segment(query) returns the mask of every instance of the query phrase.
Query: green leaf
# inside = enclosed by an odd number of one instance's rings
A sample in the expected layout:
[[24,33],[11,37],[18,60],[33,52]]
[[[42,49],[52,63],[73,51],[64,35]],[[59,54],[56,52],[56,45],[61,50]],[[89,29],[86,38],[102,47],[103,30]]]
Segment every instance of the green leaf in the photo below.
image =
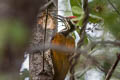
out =
[[83,15],[82,6],[81,0],[70,0],[70,4],[72,9],[72,12],[74,16],[80,16],[82,13]]
[[70,0],[71,7],[72,6],[77,6],[81,8],[82,8],[82,5],[81,0]]
[[102,18],[94,15],[92,15],[90,13],[89,18],[89,22],[94,23],[99,23],[104,21]]
[[82,15],[84,13],[82,9],[83,8],[81,8],[77,6],[72,6],[72,12],[77,15]]

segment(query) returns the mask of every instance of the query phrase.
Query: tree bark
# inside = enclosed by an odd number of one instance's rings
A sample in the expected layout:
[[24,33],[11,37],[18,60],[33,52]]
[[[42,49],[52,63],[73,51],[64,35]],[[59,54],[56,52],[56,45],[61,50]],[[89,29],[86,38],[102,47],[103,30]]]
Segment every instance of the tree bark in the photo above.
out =
[[[34,26],[33,35],[30,46],[30,48],[28,49],[32,50],[34,48],[35,51],[31,53],[30,52],[29,64],[30,68],[30,72],[31,80],[53,80],[54,71],[51,57],[50,50],[50,49],[45,50],[44,53],[43,52],[44,51],[40,51],[38,50],[39,48],[37,47],[41,46],[39,45],[43,46],[44,45],[45,28],[46,17],[46,13],[45,10],[44,11],[40,11],[40,14],[38,14],[38,18],[37,22],[38,21],[36,25]],[[53,13],[57,14],[57,10],[56,13],[54,10],[51,12],[50,12],[52,9],[56,9],[58,7],[54,7],[57,5],[57,0],[54,0],[54,5],[53,3],[49,5],[48,12],[49,13],[47,21],[46,33],[45,44],[50,43],[53,36],[56,32],[57,31],[57,27],[56,26],[57,22],[55,20],[50,14]],[[43,59],[43,55],[44,54],[44,62]],[[43,8],[41,9],[46,9],[47,8]],[[43,66],[44,64],[44,68]],[[50,11],[49,10],[50,8]],[[43,44],[43,45],[42,45],[41,44]]]

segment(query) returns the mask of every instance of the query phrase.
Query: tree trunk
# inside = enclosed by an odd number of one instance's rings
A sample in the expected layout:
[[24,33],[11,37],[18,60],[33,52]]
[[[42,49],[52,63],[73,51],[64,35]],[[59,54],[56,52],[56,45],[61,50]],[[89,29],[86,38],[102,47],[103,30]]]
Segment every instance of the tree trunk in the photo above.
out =
[[[31,54],[30,52],[29,64],[30,68],[30,72],[31,80],[53,80],[54,71],[51,57],[50,50],[51,49],[48,49],[43,52],[42,49],[40,52],[39,49],[40,45],[42,47],[44,47],[44,41],[45,39],[45,44],[50,43],[53,35],[54,35],[57,30],[56,24],[58,23],[55,20],[50,14],[53,13],[57,14],[57,10],[56,13],[54,10],[51,12],[50,12],[52,9],[57,9],[57,7],[55,7],[57,3],[57,0],[54,0],[55,6],[54,4],[50,4],[48,10],[49,15],[48,16],[46,30],[46,38],[44,38],[45,34],[46,14],[48,13],[46,13],[44,9],[44,11],[40,11],[40,14],[39,14],[36,26],[34,26],[33,35],[30,46],[30,48],[29,48],[31,51],[34,50]],[[44,61],[43,58],[43,53],[44,55]]]

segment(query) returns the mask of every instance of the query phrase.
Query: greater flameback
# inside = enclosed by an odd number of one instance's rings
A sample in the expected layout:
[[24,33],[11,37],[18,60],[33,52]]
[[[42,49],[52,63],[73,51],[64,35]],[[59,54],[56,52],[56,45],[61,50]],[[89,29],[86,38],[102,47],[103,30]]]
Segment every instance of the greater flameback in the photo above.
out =
[[[69,53],[61,50],[59,49],[60,50],[56,49],[51,49],[52,58],[54,69],[55,74],[54,75],[54,80],[64,80],[69,69],[70,65],[69,58],[73,53]],[[69,37],[69,33],[74,31],[75,30],[75,26],[74,25],[70,20],[69,18],[64,18],[64,24],[65,22],[66,31],[64,28],[64,30],[60,32],[55,34],[55,35],[51,41],[52,45],[55,45],[60,47],[64,46],[63,47],[70,49],[72,48],[73,50],[75,47],[75,43],[74,39],[70,36]]]

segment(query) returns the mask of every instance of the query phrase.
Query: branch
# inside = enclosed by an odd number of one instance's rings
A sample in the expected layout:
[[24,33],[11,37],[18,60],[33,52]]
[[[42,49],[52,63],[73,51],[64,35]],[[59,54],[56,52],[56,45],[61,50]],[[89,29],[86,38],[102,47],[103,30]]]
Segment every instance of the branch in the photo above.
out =
[[108,44],[112,44],[116,46],[120,47],[120,41],[114,40],[116,41],[112,41],[108,40],[109,41],[97,41],[93,43],[98,44],[105,44],[103,45]]
[[105,80],[110,80],[110,79],[112,75],[112,74],[117,66],[119,61],[120,61],[120,53],[118,54],[117,55],[117,59],[108,72],[106,76]]
[[109,3],[113,8],[120,17],[120,12],[118,10],[113,4],[110,0],[107,0]]
[[82,23],[83,23],[83,25],[81,29],[79,34],[81,38],[78,43],[78,48],[80,48],[83,43],[85,36],[86,33],[85,32],[86,27],[88,22],[89,14],[88,1],[89,0],[84,0],[84,4],[83,7],[85,15]]
[[[83,0],[83,9],[84,9],[84,13],[86,14],[85,15],[82,23],[83,23],[83,25],[81,29],[79,34],[81,38],[78,43],[77,49],[80,49],[84,41],[85,35],[86,35],[85,30],[88,22],[88,18],[89,18],[88,0]],[[70,80],[74,80],[74,73],[75,71],[74,71],[74,68],[78,61],[78,59],[80,57],[81,52],[79,53],[76,52],[77,53],[72,56],[71,60],[70,60],[70,64],[72,65],[70,66],[70,73],[71,73]],[[74,61],[74,62],[73,61]],[[73,62],[73,63],[72,63]]]
[[94,47],[94,44],[90,44],[89,46],[84,49],[81,49],[77,50],[73,48],[68,48],[63,45],[58,45],[60,46],[56,45],[53,45],[49,43],[47,43],[46,42],[45,47],[44,49],[44,44],[42,43],[38,45],[34,45],[26,51],[27,53],[32,54],[45,50],[52,49],[64,52],[67,54],[71,53],[75,53],[75,52],[79,54],[82,53],[80,54],[84,56],[92,62],[92,63],[98,67],[99,63],[98,62],[95,58],[95,57],[92,56],[87,54],[89,50],[90,50],[93,45]]

